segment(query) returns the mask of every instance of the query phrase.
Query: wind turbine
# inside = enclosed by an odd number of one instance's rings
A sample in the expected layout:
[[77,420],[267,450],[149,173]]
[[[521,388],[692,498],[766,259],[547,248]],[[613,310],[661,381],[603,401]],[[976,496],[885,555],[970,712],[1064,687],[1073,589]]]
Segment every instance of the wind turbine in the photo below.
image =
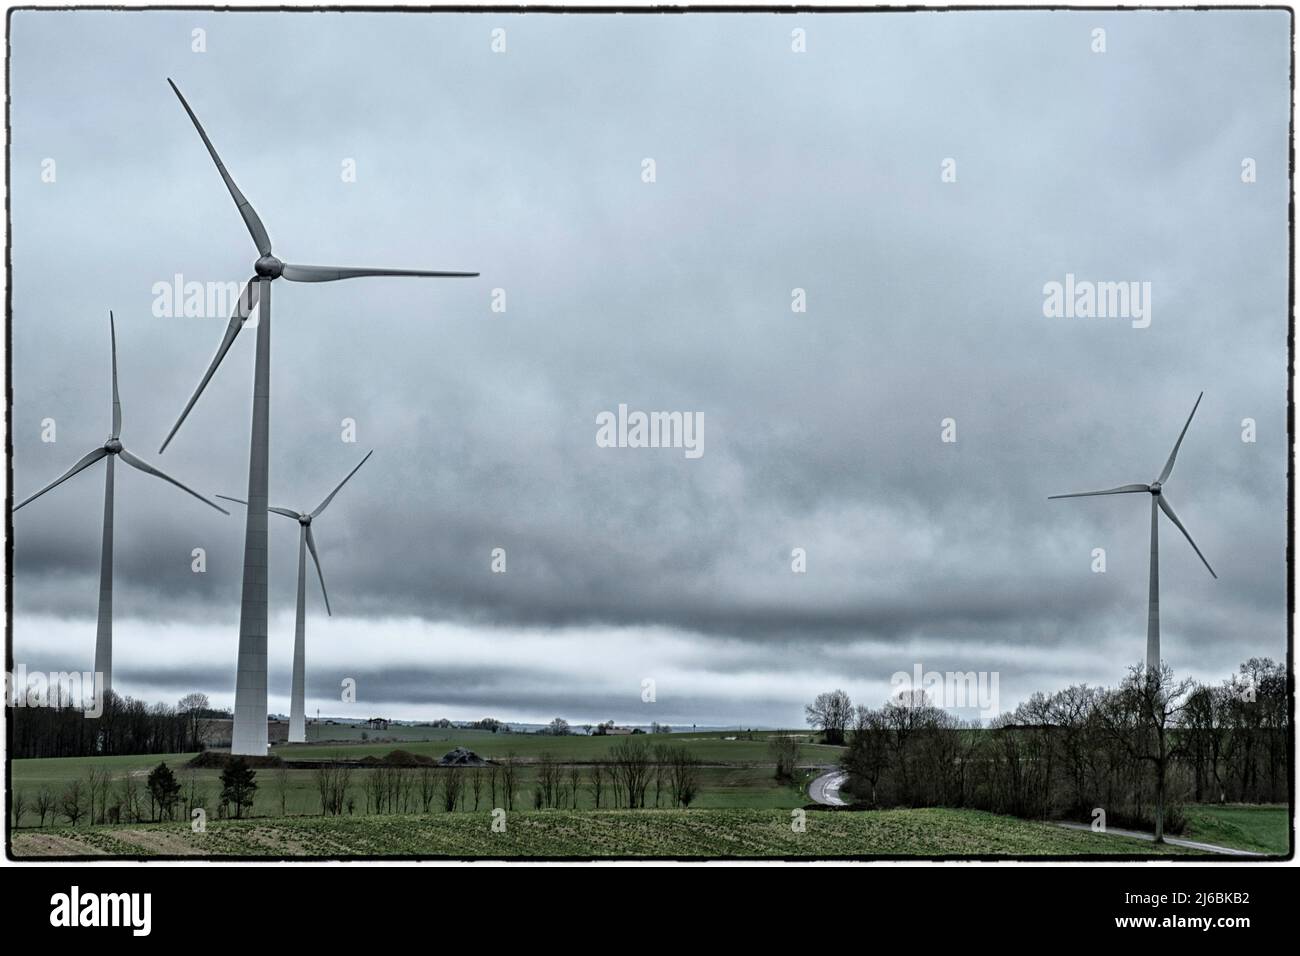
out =
[[323,282],[367,276],[474,277],[476,272],[423,271],[286,264],[272,254],[272,244],[260,218],[234,182],[196,116],[174,82],[168,80],[209,153],[251,235],[259,256],[216,352],[201,381],[160,449],[160,454],[176,434],[255,306],[259,308],[255,354],[246,526],[234,716],[231,753],[239,755],[264,755],[267,751],[267,506],[269,425],[271,284],[280,277],[293,282]]
[[1173,470],[1175,460],[1185,435],[1203,396],[1201,392],[1159,476],[1149,484],[1131,484],[1099,491],[1048,496],[1052,499],[1136,493],[1148,493],[1151,498],[1149,604],[1146,667],[1148,674],[1157,673],[1161,663],[1160,648],[1158,544],[1158,509],[1164,513],[1182,533],[1213,577],[1217,576],[1174,511],[1163,491],[1163,486]]
[[[311,513],[301,513],[281,507],[268,507],[268,511],[296,520],[300,526],[295,637],[292,676],[290,722],[288,743],[306,742],[305,725],[305,607],[306,553],[309,549],[317,571],[327,612],[332,616],[317,550],[311,528],[313,520],[320,515],[343,486],[373,454],[372,449]],[[247,501],[222,495],[216,497],[246,505]]]
[[98,683],[97,699],[101,700],[111,688],[112,666],[112,623],[113,533],[115,485],[115,459],[120,457],[127,464],[145,473],[169,482],[224,514],[230,514],[226,510],[134,455],[124,447],[120,439],[122,420],[118,383],[114,314],[110,310],[110,324],[112,367],[112,433],[104,444],[88,453],[57,479],[13,507],[15,512],[98,461],[107,458],[106,471],[98,614],[95,655],[95,672]]

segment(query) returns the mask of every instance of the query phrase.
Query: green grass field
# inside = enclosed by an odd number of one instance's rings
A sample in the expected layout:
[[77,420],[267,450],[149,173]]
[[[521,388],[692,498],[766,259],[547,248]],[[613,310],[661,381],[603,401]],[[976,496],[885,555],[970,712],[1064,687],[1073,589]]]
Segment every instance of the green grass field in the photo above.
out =
[[[692,806],[704,808],[795,808],[808,803],[804,786],[818,771],[810,768],[799,772],[798,787],[776,782],[769,766],[751,765],[748,758],[766,754],[766,742],[729,741],[707,738],[684,742],[672,737],[647,736],[651,743],[665,741],[690,747],[703,758],[723,747],[745,745],[732,753],[740,759],[700,768],[701,791]],[[47,787],[57,796],[72,779],[83,779],[91,768],[108,768],[116,781],[129,774],[138,778],[141,788],[150,769],[166,761],[187,794],[191,780],[209,808],[215,807],[220,788],[218,769],[190,770],[184,766],[194,754],[167,755],[28,759],[12,761],[13,789],[31,799],[40,788]],[[319,814],[321,807],[312,769],[293,769],[293,759],[382,756],[399,747],[389,743],[337,747],[329,745],[298,745],[275,748],[275,752],[286,760],[287,772],[282,775],[272,768],[259,769],[255,814],[280,816],[281,808],[290,816]],[[564,760],[582,763],[607,752],[609,738],[541,738],[507,735],[496,741],[500,758],[513,751],[524,761],[535,760],[544,752],[552,752]],[[531,808],[536,770],[533,764],[523,763],[518,771],[516,808]],[[354,769],[350,792],[359,813],[365,810],[365,782],[372,770]],[[440,741],[423,744],[403,744],[400,749],[439,757],[457,743]],[[587,785],[585,767],[577,799],[577,809],[594,809],[594,799]],[[808,762],[825,760],[824,751],[835,752],[837,747],[805,747]],[[490,796],[486,770],[481,774],[480,808],[489,806]],[[473,808],[472,771],[466,771],[465,808]],[[550,748],[537,746],[524,756],[525,746],[539,739],[561,744]],[[30,810],[22,821],[29,827],[37,824],[35,814]],[[476,746],[478,752],[493,757],[493,748]],[[564,746],[569,740],[580,741],[577,746]]]
[[[575,735],[556,737],[533,734],[493,734],[487,731],[455,730],[438,731],[427,728],[400,728],[404,730],[420,730],[432,737],[424,740],[408,738],[397,741],[363,741],[279,744],[271,752],[285,759],[381,756],[396,748],[437,758],[457,746],[464,746],[489,759],[502,759],[512,752],[521,759],[535,759],[547,752],[562,760],[586,762],[606,756],[617,743],[628,737]],[[652,746],[660,744],[685,748],[705,763],[746,764],[770,764],[769,737],[786,731],[710,732],[636,735]],[[801,742],[799,761],[803,765],[834,765],[843,748],[814,743],[812,735],[805,732],[796,735]],[[389,731],[372,731],[372,735],[388,735]],[[322,731],[336,731],[338,727],[325,727]]]
[[1186,808],[1187,828],[1181,836],[1190,839],[1275,855],[1285,855],[1289,850],[1290,819],[1288,806],[1283,805],[1194,805]]
[[860,812],[808,812],[804,832],[795,832],[790,811],[746,809],[615,811],[519,811],[505,815],[505,832],[494,832],[490,813],[225,821],[210,822],[205,833],[193,833],[185,823],[48,829],[15,833],[12,848],[15,856],[105,855],[306,856],[394,855],[471,857],[622,856],[719,857],[952,856],[1178,854],[1181,850],[974,811],[931,809]]

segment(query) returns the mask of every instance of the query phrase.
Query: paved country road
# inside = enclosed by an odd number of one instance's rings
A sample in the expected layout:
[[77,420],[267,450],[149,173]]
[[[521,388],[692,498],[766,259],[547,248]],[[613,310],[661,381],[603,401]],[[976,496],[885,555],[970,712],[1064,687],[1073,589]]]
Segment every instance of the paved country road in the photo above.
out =
[[835,806],[844,806],[848,804],[840,795],[839,790],[847,778],[847,774],[840,771],[834,771],[818,777],[811,781],[808,788],[809,795],[813,802],[824,805]]
[[[1261,857],[1266,854],[1229,847],[1167,836],[1164,841],[1169,844],[1200,851],[1234,856]],[[1138,831],[1108,827],[1105,832],[1107,835],[1133,838],[1153,842],[1155,834]],[[1069,829],[1084,831],[1091,831],[1091,824],[1059,822],[1059,826]]]

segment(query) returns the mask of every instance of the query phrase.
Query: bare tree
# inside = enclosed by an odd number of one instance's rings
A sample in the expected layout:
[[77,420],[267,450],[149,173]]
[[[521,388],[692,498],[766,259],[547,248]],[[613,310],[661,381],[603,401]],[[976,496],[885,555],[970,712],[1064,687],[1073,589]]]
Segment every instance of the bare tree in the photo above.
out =
[[281,817],[287,817],[287,800],[289,785],[289,772],[286,766],[282,765],[276,769],[275,776],[275,781],[280,803]]
[[561,775],[561,769],[554,755],[549,752],[545,752],[540,755],[538,765],[536,783],[536,791],[540,796],[540,806],[549,808],[560,804]]
[[404,768],[394,768],[392,776],[392,805],[395,811],[405,814],[410,811],[411,795],[414,781],[412,772]]
[[668,782],[669,772],[669,765],[671,758],[671,749],[664,744],[656,744],[652,750],[652,774],[654,786],[654,806],[659,809],[661,801],[661,794]]
[[685,747],[676,747],[670,749],[667,755],[669,782],[674,805],[684,808],[688,808],[700,791],[700,760]]
[[577,809],[578,797],[581,784],[581,767],[575,763],[571,763],[568,768],[569,791],[571,798],[571,805],[572,809]]
[[84,786],[80,779],[73,779],[66,786],[62,793],[60,800],[60,811],[74,828],[86,813]]
[[39,826],[44,827],[47,815],[53,817],[55,806],[54,796],[48,786],[42,786],[37,792],[33,802],[33,809],[38,814]]
[[887,766],[889,755],[889,733],[883,711],[861,705],[856,708],[853,732],[848,749],[841,761],[841,765],[850,777],[850,787],[861,796],[869,798],[871,806],[878,806],[878,788],[881,777]]
[[1119,688],[1110,694],[1099,710],[1099,715],[1107,732],[1134,758],[1151,764],[1155,780],[1154,837],[1155,843],[1163,843],[1169,761],[1176,751],[1171,732],[1195,684],[1190,678],[1175,682],[1173,670],[1163,663],[1157,671],[1134,666]]
[[827,744],[842,745],[845,741],[845,732],[852,718],[852,704],[848,694],[838,689],[831,692],[819,694],[813,704],[805,707],[807,723],[814,728],[821,730]]
[[615,808],[623,806],[624,800],[623,779],[618,767],[612,756],[605,763],[606,771],[605,775],[608,780],[611,798],[610,805]]
[[198,791],[197,785],[198,779],[197,773],[193,767],[186,769],[185,776],[186,811],[187,817],[191,816],[195,808],[203,806],[205,801]]
[[651,760],[650,747],[643,741],[630,736],[621,738],[610,750],[616,777],[626,798],[628,807],[633,809],[645,806],[645,794],[650,782]]
[[502,783],[506,805],[505,809],[513,811],[513,803],[517,780],[517,757],[514,751],[509,751],[506,756],[501,769],[502,775]]
[[137,822],[141,817],[140,797],[141,787],[138,779],[129,772],[118,780],[117,795],[119,809],[119,818],[121,822]]
[[463,782],[460,768],[452,766],[442,771],[442,801],[444,809],[447,813],[454,812],[462,794]]
[[106,814],[106,807],[111,779],[111,773],[106,768],[92,768],[87,772],[86,783],[88,820],[92,825],[97,822],[103,822]]
[[187,739],[183,745],[189,749],[202,750],[201,733],[203,714],[210,710],[210,703],[206,694],[195,692],[186,695],[178,701],[175,712],[185,720],[185,734]]
[[605,782],[605,768],[603,760],[597,759],[592,764],[589,771],[589,780],[588,787],[593,799],[593,806],[598,810],[602,805],[602,798]]
[[431,766],[425,766],[420,769],[418,790],[424,814],[430,813],[434,801],[437,795],[439,781],[437,775],[437,771]]
[[350,786],[351,768],[344,765],[328,764],[314,770],[314,778],[320,799],[322,815],[341,815],[347,805],[350,813],[352,800],[348,793]]
[[26,811],[27,807],[27,801],[26,794],[22,791],[15,789],[12,794],[11,805],[13,817],[13,827],[18,829],[21,825],[22,818]]
[[475,812],[479,809],[480,797],[483,784],[483,776],[481,768],[475,767],[471,776],[471,783],[473,795],[473,803]]
[[791,734],[776,734],[769,738],[769,753],[774,763],[774,776],[778,781],[787,782],[793,782],[799,750],[798,740]]

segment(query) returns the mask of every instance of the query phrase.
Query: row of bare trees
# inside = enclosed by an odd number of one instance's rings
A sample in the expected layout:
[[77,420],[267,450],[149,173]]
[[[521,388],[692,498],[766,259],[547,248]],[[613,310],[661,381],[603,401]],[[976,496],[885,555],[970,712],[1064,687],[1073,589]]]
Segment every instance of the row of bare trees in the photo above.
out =
[[502,806],[513,809],[520,763],[513,753],[500,762],[477,767],[382,767],[367,770],[361,782],[361,806],[352,792],[352,767],[342,764],[325,764],[313,770],[322,815],[354,814],[359,810],[368,814],[430,813],[437,809],[447,812]]
[[[85,756],[98,755],[184,753],[202,749],[201,727],[204,720],[223,714],[211,708],[205,694],[189,694],[175,705],[151,704],[109,692],[104,695],[100,716],[91,716],[79,706],[32,706],[28,703],[8,710],[9,723],[12,730],[11,753],[14,758]],[[52,698],[56,704],[62,697],[55,693]]]
[[1276,802],[1288,800],[1289,760],[1288,703],[1290,696],[1285,666],[1258,657],[1243,664],[1237,674],[1215,687],[1177,679],[1167,667],[1156,673],[1135,667],[1117,689],[1073,686],[1051,695],[1037,694],[988,728],[960,721],[919,692],[903,693],[877,709],[860,706],[855,710],[842,765],[851,774],[847,789],[863,802],[876,806],[967,806],[1026,817],[1089,819],[1099,807],[1110,824],[1180,830],[1182,805],[1188,801]]
[[700,761],[685,748],[659,744],[653,746],[643,739],[628,737],[619,740],[610,750],[609,755],[586,766],[574,763],[563,764],[551,753],[542,754],[538,764],[533,803],[535,808],[577,808],[580,794],[584,788],[590,797],[591,807],[602,808],[689,807],[700,792]]
[[179,779],[165,764],[160,764],[147,775],[131,772],[115,777],[106,768],[92,768],[56,789],[45,783],[31,792],[14,788],[11,798],[11,814],[15,826],[34,823],[39,826],[64,822],[72,826],[112,823],[136,823],[175,819],[183,812],[187,817],[195,808],[207,807],[207,795],[194,770],[186,770]]
[[[538,809],[577,809],[581,802],[597,808],[689,807],[700,794],[700,760],[683,747],[652,745],[641,739],[630,738],[616,742],[605,759],[586,764],[567,762],[548,752],[541,755],[534,766],[531,807]],[[512,811],[520,794],[520,774],[525,766],[513,752],[500,762],[480,767],[378,767],[368,771],[362,783],[362,812],[376,814],[430,813],[436,808],[445,812],[501,807]],[[331,764],[314,770],[322,814],[333,815],[356,812],[358,808],[350,793],[351,769]]]

